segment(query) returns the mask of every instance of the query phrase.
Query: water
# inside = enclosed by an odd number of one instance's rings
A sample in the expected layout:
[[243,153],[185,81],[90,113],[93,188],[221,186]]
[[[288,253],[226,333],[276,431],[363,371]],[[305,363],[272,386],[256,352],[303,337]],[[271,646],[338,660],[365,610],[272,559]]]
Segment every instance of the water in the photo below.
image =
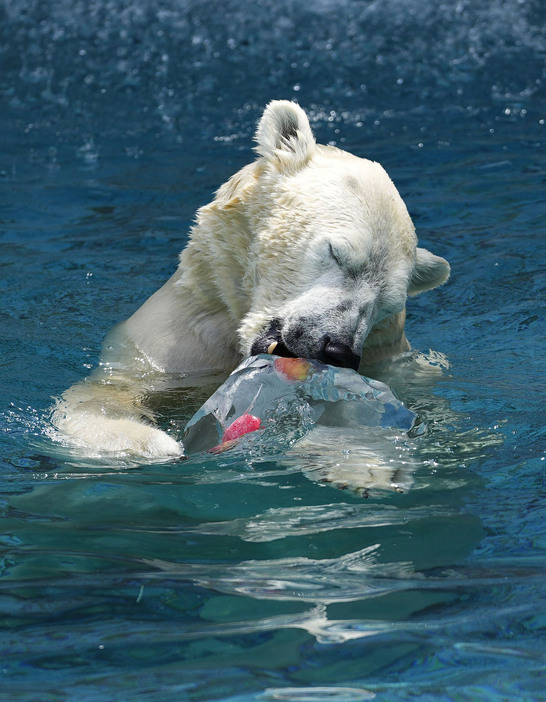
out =
[[[543,700],[545,601],[544,373],[545,57],[544,8],[542,2],[395,0],[375,2],[256,3],[94,0],[84,2],[5,0],[0,8],[1,348],[0,464],[2,530],[0,700],[337,700]],[[379,161],[387,168],[409,206],[422,244],[450,261],[454,273],[448,285],[409,302],[407,331],[417,356],[376,372],[430,428],[407,452],[411,486],[401,493],[381,488],[356,493],[334,479],[343,447],[264,457],[216,455],[161,465],[114,465],[51,452],[44,418],[52,399],[94,367],[104,333],[133,310],[171,274],[195,211],[234,170],[248,162],[255,121],[269,98],[296,98],[309,112],[317,138]],[[170,390],[154,399],[167,425],[180,429],[224,378],[210,378],[194,392]],[[427,361],[437,369],[424,380],[414,369]],[[367,461],[366,445],[355,456]]]

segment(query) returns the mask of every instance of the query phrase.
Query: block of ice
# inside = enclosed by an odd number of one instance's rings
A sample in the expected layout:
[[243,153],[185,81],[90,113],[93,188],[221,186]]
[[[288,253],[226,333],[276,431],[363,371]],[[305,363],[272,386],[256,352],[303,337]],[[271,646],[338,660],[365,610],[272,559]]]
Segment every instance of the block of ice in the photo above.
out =
[[205,451],[219,452],[236,447],[258,446],[261,451],[268,453],[287,450],[315,427],[396,428],[408,432],[418,424],[417,416],[400,402],[389,387],[382,382],[361,376],[355,371],[326,365],[314,360],[286,358],[263,354],[245,359],[238,367],[187,423],[183,438],[186,453]]

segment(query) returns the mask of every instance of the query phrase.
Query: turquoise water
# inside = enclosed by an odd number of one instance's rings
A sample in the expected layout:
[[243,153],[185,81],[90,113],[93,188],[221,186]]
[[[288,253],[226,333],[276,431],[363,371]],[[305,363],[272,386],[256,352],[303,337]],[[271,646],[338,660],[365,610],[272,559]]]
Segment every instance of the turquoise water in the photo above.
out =
[[[9,0],[0,6],[0,329],[0,613],[0,699],[53,701],[278,700],[533,700],[544,699],[545,640],[544,283],[546,128],[544,8],[540,2],[392,0],[380,2],[260,2],[253,5],[224,2],[40,2]],[[47,410],[56,396],[96,365],[102,338],[115,322],[125,318],[172,273],[195,211],[228,176],[251,159],[251,135],[268,99],[294,97],[308,110],[317,138],[384,163],[409,207],[422,244],[451,261],[453,273],[448,285],[409,302],[407,327],[416,357],[376,372],[429,424],[429,432],[407,446],[411,488],[402,493],[372,488],[366,496],[321,481],[322,469],[339,458],[310,451],[269,457],[220,455],[161,465],[119,466],[55,454],[48,438]],[[179,430],[221,380],[214,378],[194,393],[170,391],[155,399],[166,427]],[[414,368],[427,362],[437,369],[425,379]]]

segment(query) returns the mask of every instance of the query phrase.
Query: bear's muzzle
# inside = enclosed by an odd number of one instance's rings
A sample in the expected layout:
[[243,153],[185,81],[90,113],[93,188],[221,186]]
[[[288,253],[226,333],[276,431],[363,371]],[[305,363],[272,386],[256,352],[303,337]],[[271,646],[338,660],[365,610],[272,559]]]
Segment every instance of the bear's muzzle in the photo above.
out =
[[254,355],[265,353],[289,358],[302,357],[315,359],[329,365],[357,370],[360,364],[360,356],[354,353],[348,345],[332,336],[326,334],[320,339],[316,348],[307,350],[303,353],[294,351],[285,343],[282,333],[282,325],[280,319],[274,319],[267,328],[253,342],[250,353]]

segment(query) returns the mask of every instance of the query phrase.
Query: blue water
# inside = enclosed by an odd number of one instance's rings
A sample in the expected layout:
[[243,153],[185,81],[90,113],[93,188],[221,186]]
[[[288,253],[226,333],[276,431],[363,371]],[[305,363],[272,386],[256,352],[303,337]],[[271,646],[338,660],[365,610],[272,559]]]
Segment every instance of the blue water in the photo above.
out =
[[[449,0],[441,5],[433,0],[203,2],[178,0],[5,0],[0,6],[0,515],[0,699],[33,701],[308,700],[545,700],[546,511],[544,476],[544,253],[546,202],[546,15],[541,0]],[[91,371],[106,331],[128,315],[172,273],[195,211],[237,169],[252,159],[251,138],[263,105],[272,98],[296,98],[308,111],[317,139],[382,162],[398,186],[416,223],[421,244],[451,261],[450,283],[409,302],[407,332],[420,360],[438,361],[438,372],[425,383],[404,364],[380,372],[410,408],[426,418],[430,431],[413,446],[412,488],[403,493],[371,489],[367,497],[322,481],[308,467],[323,456],[237,457],[122,468],[57,455],[49,449],[46,416],[52,398]],[[166,427],[180,428],[221,381],[215,378],[193,395],[174,391],[156,399]]]

